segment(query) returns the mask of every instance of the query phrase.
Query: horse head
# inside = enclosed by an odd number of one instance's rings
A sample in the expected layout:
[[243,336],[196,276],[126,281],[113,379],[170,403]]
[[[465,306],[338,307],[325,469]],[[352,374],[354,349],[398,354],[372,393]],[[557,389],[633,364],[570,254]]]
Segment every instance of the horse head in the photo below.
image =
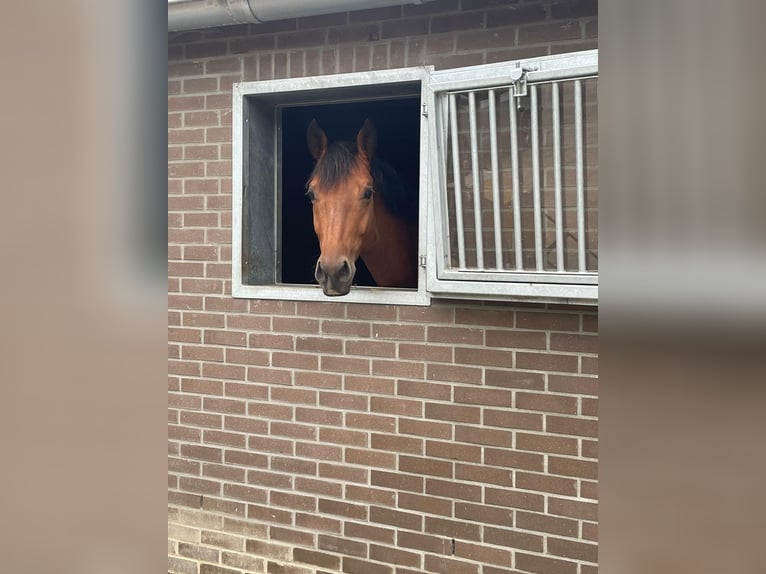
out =
[[356,262],[365,243],[375,237],[374,183],[371,171],[371,162],[376,146],[376,133],[372,123],[367,119],[357,135],[355,144],[348,142],[328,142],[328,138],[314,119],[307,129],[308,148],[316,161],[316,165],[307,183],[307,195],[312,204],[314,228],[320,244],[320,255],[315,268],[315,276],[325,295],[338,296],[347,294],[351,288],[356,271]]

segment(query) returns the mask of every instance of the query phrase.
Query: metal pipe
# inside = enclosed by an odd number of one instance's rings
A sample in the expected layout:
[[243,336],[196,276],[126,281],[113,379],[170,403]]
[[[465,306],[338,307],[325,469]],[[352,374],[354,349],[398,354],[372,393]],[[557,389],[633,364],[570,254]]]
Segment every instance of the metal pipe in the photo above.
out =
[[491,89],[488,94],[489,96],[489,104],[488,108],[490,128],[490,145],[491,159],[492,181],[493,205],[494,236],[495,244],[495,263],[498,270],[503,270],[502,238],[501,215],[499,173],[497,142],[496,107],[495,90]]
[[558,271],[564,271],[564,256],[563,223],[562,191],[561,170],[560,129],[559,90],[559,83],[553,83],[551,86],[551,92],[553,141],[554,187],[555,227],[556,255],[556,266]]
[[515,255],[515,265],[517,270],[523,270],[521,223],[520,206],[520,189],[518,159],[518,145],[516,107],[514,103],[515,88],[510,88],[509,93],[510,121],[511,151],[511,157],[513,204],[514,249]]
[[456,96],[452,92],[449,96],[450,131],[452,148],[453,179],[455,194],[455,209],[456,213],[455,217],[456,221],[458,248],[458,261],[460,270],[465,268],[465,246],[463,216],[462,199],[461,177],[457,123],[457,113]]
[[484,269],[483,252],[483,233],[480,192],[480,179],[478,153],[477,132],[476,115],[475,92],[469,92],[469,114],[471,157],[473,190],[474,219],[475,227],[476,255],[477,268]]
[[536,271],[543,271],[542,231],[542,223],[540,199],[539,156],[537,94],[537,87],[533,85],[529,87],[530,97],[531,119],[531,133],[533,184],[534,233],[535,241],[535,253]]
[[356,10],[408,4],[420,4],[433,0],[365,0],[363,7],[358,0],[168,0],[168,31],[179,31],[247,23],[255,24],[276,20],[350,11]]
[[574,84],[575,128],[576,167],[577,227],[578,255],[578,269],[581,273],[586,271],[585,227],[584,206],[584,185],[583,162],[583,150],[582,101],[582,84],[581,80],[576,80]]

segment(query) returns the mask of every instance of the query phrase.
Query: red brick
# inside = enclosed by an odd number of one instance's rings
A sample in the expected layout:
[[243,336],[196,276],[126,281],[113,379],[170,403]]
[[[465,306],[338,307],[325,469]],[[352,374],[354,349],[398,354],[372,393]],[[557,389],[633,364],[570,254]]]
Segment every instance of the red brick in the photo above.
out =
[[398,398],[376,397],[372,397],[370,401],[370,411],[377,413],[384,413],[397,415],[418,417],[422,416],[422,402],[420,401]]
[[578,357],[575,355],[568,355],[556,354],[548,352],[542,353],[538,353],[516,352],[516,368],[521,369],[539,370],[559,372],[567,372],[576,373],[578,370]]
[[372,328],[372,336],[376,339],[403,341],[425,341],[425,326],[412,324],[393,323],[389,324],[381,323],[375,323]]
[[306,422],[324,425],[332,425],[337,426],[341,424],[342,418],[342,414],[334,411],[329,411],[326,409],[318,409],[302,407],[296,407],[295,414],[295,418],[297,421]]
[[225,463],[228,464],[242,465],[248,467],[266,467],[268,463],[268,458],[265,454],[244,451],[230,450],[226,450],[224,457]]
[[337,536],[318,535],[318,547],[323,550],[339,553],[345,555],[361,557],[367,557],[368,544],[364,542],[355,541],[345,538]]
[[431,382],[424,382],[404,380],[399,380],[397,386],[397,394],[401,395],[447,401],[451,400],[452,392],[452,387],[448,385],[442,385]]
[[550,433],[572,435],[587,437],[598,437],[598,420],[573,417],[566,417],[546,415],[546,432]]
[[472,427],[460,425],[456,425],[455,430],[455,440],[457,441],[485,445],[504,446],[509,448],[512,446],[513,438],[512,432],[498,429],[490,429],[478,427]]
[[546,349],[546,336],[545,332],[525,331],[495,330],[488,330],[486,333],[486,344],[490,347],[503,347],[533,349]]
[[[270,534],[270,538],[276,541],[281,541],[296,545],[309,546],[314,546],[314,534],[309,532],[275,526],[271,526],[269,530]],[[301,570],[300,574],[304,574]],[[309,572],[304,573],[309,574]]]
[[368,447],[368,433],[352,430],[333,428],[320,428],[319,438],[321,442],[361,447]]
[[544,456],[540,454],[521,452],[515,450],[505,449],[498,449],[484,448],[484,463],[488,465],[522,469],[539,472],[545,471],[544,462]]
[[513,352],[499,349],[473,348],[467,347],[455,347],[455,363],[484,366],[492,366],[510,368],[513,366]]
[[384,357],[393,358],[396,354],[396,348],[395,343],[383,341],[361,340],[350,340],[345,342],[345,351],[347,355],[358,355],[376,357]]
[[399,346],[399,358],[419,361],[424,362],[441,362],[452,363],[452,347],[440,346],[427,344],[401,343]]
[[597,521],[598,516],[598,507],[596,503],[579,500],[575,500],[552,497],[548,497],[548,513],[554,515],[563,516],[576,519]]
[[321,513],[336,515],[354,519],[367,519],[368,515],[366,506],[358,504],[354,504],[327,499],[320,498],[318,502],[318,511]]
[[372,450],[364,450],[348,448],[345,451],[345,462],[372,468],[377,467],[391,469],[395,468],[396,464],[396,455],[392,453],[388,453]]
[[547,330],[552,331],[577,331],[579,328],[579,316],[574,314],[570,314],[543,312],[520,312],[517,312],[517,324],[518,328]]
[[508,489],[498,489],[487,487],[485,490],[485,503],[489,504],[542,512],[544,509],[544,497],[538,494]]
[[519,409],[568,414],[577,414],[577,398],[572,396],[537,393],[526,393],[520,392],[516,394],[515,408]]
[[429,478],[426,482],[426,493],[434,495],[457,499],[473,501],[477,501],[481,500],[482,487],[477,485],[471,485],[461,482],[456,482]]
[[371,470],[364,468],[356,468],[345,465],[341,465],[322,463],[319,466],[319,476],[323,478],[334,479],[349,482],[361,483],[365,484],[368,483],[368,475]]
[[447,326],[428,326],[427,336],[428,342],[470,345],[480,345],[484,343],[484,329]]
[[448,423],[443,423],[413,419],[399,418],[399,433],[426,437],[446,439],[451,439],[453,435],[452,425]]
[[425,416],[430,419],[446,420],[455,422],[474,423],[479,424],[481,417],[481,411],[479,407],[467,406],[460,406],[452,404],[440,403],[425,403]]
[[274,506],[282,507],[310,512],[316,512],[317,500],[315,497],[299,495],[294,493],[271,491],[269,495],[269,503]]
[[371,436],[371,447],[375,449],[397,452],[402,452],[412,454],[423,454],[423,441],[419,439],[391,434],[381,434],[373,433]]
[[455,559],[451,557],[446,557],[427,555],[425,557],[425,567],[428,572],[435,572],[441,574],[478,574],[479,570],[479,565],[474,563],[469,563]]
[[484,409],[483,425],[488,426],[495,426],[513,429],[536,430],[543,431],[543,414],[520,412],[514,410],[506,409]]
[[576,537],[578,532],[578,522],[567,518],[550,516],[534,513],[520,511],[516,513],[516,527],[521,529],[542,532],[564,536]]
[[552,474],[576,477],[579,478],[596,479],[598,475],[597,468],[597,463],[594,461],[585,461],[574,459],[559,457],[549,456],[548,463],[548,472]]
[[454,394],[454,401],[457,403],[476,404],[481,405],[505,407],[511,407],[512,403],[512,393],[508,391],[483,388],[469,387],[455,387]]
[[323,391],[319,393],[319,405],[322,406],[335,409],[368,411],[368,397],[363,395],[355,395],[347,393]]
[[372,430],[380,432],[393,433],[396,429],[396,419],[392,417],[359,413],[345,413],[345,427],[367,430]]
[[405,472],[447,478],[453,478],[453,463],[445,461],[436,461],[429,458],[400,455],[399,460],[399,470]]
[[306,353],[280,352],[274,351],[271,355],[271,362],[272,366],[291,369],[316,370],[319,368],[319,361],[316,355]]
[[598,378],[592,377],[585,377],[562,375],[548,374],[548,390],[552,392],[563,393],[589,395],[598,395]]
[[363,358],[357,358],[334,356],[321,356],[321,370],[324,372],[353,373],[358,374],[370,374],[370,360]]
[[422,493],[424,488],[424,478],[419,476],[403,474],[396,472],[390,472],[378,470],[371,470],[371,485],[394,489],[401,491],[408,491]]
[[520,531],[515,529],[509,530],[499,528],[485,527],[484,531],[483,542],[499,546],[504,546],[515,549],[521,549],[536,552],[543,552],[543,536]]
[[406,551],[390,547],[385,547],[375,544],[371,544],[369,549],[370,559],[376,560],[390,564],[395,564],[415,567],[419,567],[421,562],[420,554]]
[[547,574],[576,574],[578,570],[578,565],[574,562],[527,554],[520,552],[515,552],[515,563],[516,567],[531,572],[544,572]]
[[417,511],[427,514],[436,514],[451,517],[452,513],[452,500],[445,498],[438,498],[431,496],[425,496],[411,493],[399,492],[397,498],[398,503],[397,507],[401,509],[405,509]]
[[488,484],[492,484],[501,485],[509,487],[513,485],[513,472],[505,469],[488,467],[481,465],[473,465],[456,463],[455,468],[455,478],[457,479]]
[[442,458],[470,462],[481,462],[482,454],[482,447],[478,446],[454,443],[456,442],[427,441],[426,449],[426,453],[428,457]]
[[[373,526],[368,524],[362,524],[346,521],[344,524],[344,536],[392,544],[394,543],[394,530],[377,526]],[[399,532],[399,537],[401,546],[401,535],[410,533]]]
[[[275,471],[287,473],[290,475],[296,475],[301,474],[313,476],[317,475],[317,463],[313,461],[304,460],[290,456],[283,457],[275,456],[271,456],[271,469]],[[288,480],[287,485],[290,485]]]
[[455,365],[432,364],[428,364],[426,376],[427,380],[441,382],[455,382],[471,384],[480,384],[482,380],[482,369],[475,367],[467,367]]
[[220,381],[216,381],[201,379],[182,378],[181,383],[181,391],[189,393],[196,393],[208,395],[223,395],[223,383]]
[[427,552],[440,554],[449,552],[449,543],[444,537],[427,535],[411,532],[403,531],[399,531],[397,535],[397,544],[401,547],[410,548]]
[[423,518],[420,514],[405,512],[371,505],[369,515],[369,522],[376,524],[385,524],[399,528],[418,531],[422,529]]
[[344,556],[342,560],[342,571],[347,574],[393,574],[393,566],[370,562],[366,560]]
[[451,538],[457,538],[465,540],[472,540],[476,541],[480,540],[481,525],[473,523],[434,517],[426,516],[425,521],[425,533],[444,535]]

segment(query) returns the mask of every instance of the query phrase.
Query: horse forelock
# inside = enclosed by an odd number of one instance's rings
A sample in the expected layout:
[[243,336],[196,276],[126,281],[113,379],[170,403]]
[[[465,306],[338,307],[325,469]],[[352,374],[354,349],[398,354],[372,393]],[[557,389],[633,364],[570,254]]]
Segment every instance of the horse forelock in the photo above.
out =
[[357,148],[356,144],[349,142],[337,141],[329,144],[323,156],[318,160],[314,169],[310,177],[309,181],[316,179],[322,186],[331,187],[337,187],[351,175],[357,167]]

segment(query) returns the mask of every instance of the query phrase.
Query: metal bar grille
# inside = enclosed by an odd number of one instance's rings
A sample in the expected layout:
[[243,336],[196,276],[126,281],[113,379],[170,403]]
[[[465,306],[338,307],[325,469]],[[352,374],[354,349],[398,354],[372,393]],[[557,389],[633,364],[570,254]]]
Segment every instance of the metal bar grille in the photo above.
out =
[[585,228],[585,211],[584,188],[583,159],[583,153],[582,80],[575,80],[574,87],[575,129],[576,163],[576,183],[577,209],[578,269],[581,273],[586,271]]
[[469,89],[462,85],[440,100],[446,108],[448,137],[444,163],[447,167],[447,188],[453,197],[446,204],[446,237],[452,238],[445,265],[438,270],[441,278],[486,281],[531,281],[596,285],[598,269],[596,194],[597,190],[596,77],[563,78],[561,73],[554,78],[531,82],[522,90],[519,86],[500,83],[494,86]]
[[469,103],[470,138],[471,160],[471,167],[473,187],[473,199],[475,247],[476,264],[479,269],[484,268],[483,251],[483,231],[481,217],[481,186],[480,181],[477,127],[475,96],[475,92],[472,91],[468,93]]
[[450,124],[452,155],[453,179],[454,185],[455,213],[458,247],[458,263],[460,268],[465,268],[465,246],[463,216],[460,161],[460,154],[458,138],[456,95],[451,93],[449,97],[450,115]]
[[495,255],[496,269],[503,270],[502,230],[501,219],[500,192],[497,141],[497,130],[495,90],[489,90],[489,103],[488,107],[489,113],[491,157],[492,183],[492,204],[494,231]]
[[543,271],[542,236],[542,225],[540,191],[540,171],[539,148],[539,128],[538,109],[537,86],[531,86],[531,134],[532,156],[533,197],[534,205],[534,228],[535,250],[535,263],[537,271]]

